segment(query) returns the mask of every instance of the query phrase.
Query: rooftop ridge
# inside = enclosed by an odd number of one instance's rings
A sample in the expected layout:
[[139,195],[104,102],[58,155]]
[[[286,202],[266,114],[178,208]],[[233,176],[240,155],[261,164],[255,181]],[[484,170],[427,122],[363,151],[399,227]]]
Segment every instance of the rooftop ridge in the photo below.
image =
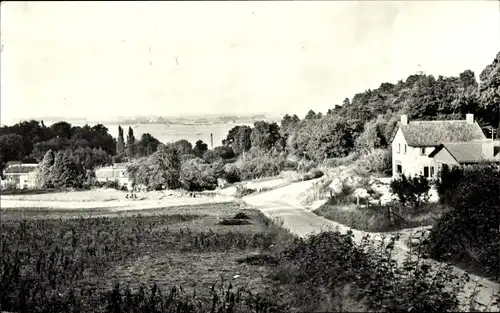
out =
[[454,122],[454,123],[458,122],[463,123],[467,123],[467,121],[465,120],[419,120],[415,121],[409,121],[408,124],[422,123],[437,122],[447,122],[449,123]]

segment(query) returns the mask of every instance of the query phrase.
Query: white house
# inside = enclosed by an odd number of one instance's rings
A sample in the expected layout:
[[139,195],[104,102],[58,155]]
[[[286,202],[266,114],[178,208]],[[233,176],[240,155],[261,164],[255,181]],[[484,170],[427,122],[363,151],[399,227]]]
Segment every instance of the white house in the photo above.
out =
[[127,172],[126,165],[122,163],[118,163],[111,166],[107,166],[96,169],[96,180],[100,182],[112,181],[116,180],[120,186],[129,186],[131,183]]
[[12,185],[19,189],[32,188],[36,188],[36,171],[39,165],[40,164],[34,163],[27,163],[14,162],[8,163],[4,171],[4,179],[2,182],[2,186]]
[[475,122],[473,114],[466,114],[466,120],[416,121],[408,121],[407,115],[402,115],[392,142],[392,158],[393,178],[402,174],[407,176],[422,175],[429,178],[436,178],[443,164],[455,164],[474,163],[495,159],[495,151],[492,140],[486,138],[477,122]]

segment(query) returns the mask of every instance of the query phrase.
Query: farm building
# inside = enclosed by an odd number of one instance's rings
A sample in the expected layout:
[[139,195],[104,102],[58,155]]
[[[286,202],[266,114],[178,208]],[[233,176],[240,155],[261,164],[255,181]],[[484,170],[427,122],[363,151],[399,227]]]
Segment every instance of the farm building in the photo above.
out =
[[473,114],[467,114],[465,120],[418,121],[408,121],[407,115],[402,115],[395,135],[392,142],[392,156],[393,178],[402,174],[407,176],[422,175],[428,178],[436,178],[443,165],[453,166],[487,162],[500,161],[500,157],[498,149],[498,142],[491,139],[486,138],[479,125],[474,119]]
[[96,180],[100,182],[112,181],[117,180],[120,186],[130,186],[131,182],[127,173],[126,164],[118,163],[111,166],[107,166],[96,169]]
[[4,179],[2,182],[2,187],[9,185],[14,186],[19,189],[34,188],[36,187],[36,171],[39,165],[40,164],[34,163],[26,163],[22,164],[21,162],[8,162],[4,171]]

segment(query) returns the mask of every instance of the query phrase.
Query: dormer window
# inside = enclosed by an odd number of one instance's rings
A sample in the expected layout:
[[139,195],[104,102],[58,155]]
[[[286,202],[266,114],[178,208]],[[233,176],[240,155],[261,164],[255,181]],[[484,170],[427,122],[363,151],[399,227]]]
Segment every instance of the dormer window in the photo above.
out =
[[422,147],[421,150],[421,155],[425,155],[425,147]]

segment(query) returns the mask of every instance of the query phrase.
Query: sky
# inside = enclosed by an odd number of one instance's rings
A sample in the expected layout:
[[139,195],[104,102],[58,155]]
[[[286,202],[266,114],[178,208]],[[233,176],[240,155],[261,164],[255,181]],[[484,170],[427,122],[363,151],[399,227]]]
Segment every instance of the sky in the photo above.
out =
[[419,71],[429,74],[446,76],[457,75],[467,68],[478,74],[500,52],[500,5],[498,1],[472,1],[248,1],[198,2],[1,2],[1,82],[0,117],[2,121],[52,116],[75,118],[109,119],[118,116],[158,115],[168,116],[212,114],[295,113],[302,117],[310,109],[324,112],[346,98],[370,88],[375,89],[383,82],[395,82]]

